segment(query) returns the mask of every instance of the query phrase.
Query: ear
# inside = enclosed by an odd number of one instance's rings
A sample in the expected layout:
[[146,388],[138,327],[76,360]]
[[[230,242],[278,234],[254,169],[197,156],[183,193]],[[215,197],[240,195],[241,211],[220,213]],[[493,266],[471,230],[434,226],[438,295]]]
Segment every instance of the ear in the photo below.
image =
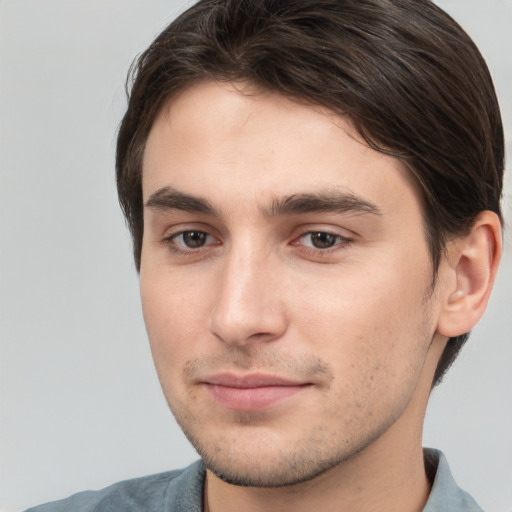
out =
[[447,337],[454,337],[468,332],[475,326],[482,316],[486,308],[497,272],[502,250],[502,241],[501,222],[495,213],[488,211],[483,211],[478,216],[469,233],[465,236],[449,243],[447,255],[447,269],[448,275],[447,284],[442,293],[442,307],[438,321],[437,332]]

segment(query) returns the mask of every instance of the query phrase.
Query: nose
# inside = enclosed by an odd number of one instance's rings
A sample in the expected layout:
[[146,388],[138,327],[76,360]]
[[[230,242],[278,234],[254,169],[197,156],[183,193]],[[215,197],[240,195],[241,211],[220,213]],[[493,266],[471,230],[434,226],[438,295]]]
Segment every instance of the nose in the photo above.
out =
[[215,303],[211,313],[210,324],[210,330],[217,338],[230,345],[242,346],[257,342],[266,342],[273,341],[281,337],[287,329],[287,319],[281,299],[283,291],[280,286],[279,272],[278,265],[265,254],[257,254],[251,249],[244,251],[238,251],[232,250],[225,259],[220,273]]

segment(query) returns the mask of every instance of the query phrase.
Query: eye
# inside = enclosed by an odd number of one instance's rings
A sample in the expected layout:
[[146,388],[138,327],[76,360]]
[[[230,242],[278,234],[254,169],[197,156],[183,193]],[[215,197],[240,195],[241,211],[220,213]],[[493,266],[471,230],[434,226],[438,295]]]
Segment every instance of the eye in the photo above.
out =
[[340,235],[319,231],[315,231],[313,232],[309,232],[304,234],[298,238],[296,243],[299,243],[304,246],[309,248],[322,250],[329,249],[338,245],[341,245],[349,242],[350,240]]
[[196,248],[203,247],[206,243],[209,235],[205,232],[199,231],[186,231],[172,237],[176,242],[189,248],[195,249]]
[[212,245],[216,245],[219,243],[216,238],[211,235],[207,232],[198,230],[186,230],[172,235],[165,239],[166,244],[173,250],[176,252],[186,252],[195,250]]

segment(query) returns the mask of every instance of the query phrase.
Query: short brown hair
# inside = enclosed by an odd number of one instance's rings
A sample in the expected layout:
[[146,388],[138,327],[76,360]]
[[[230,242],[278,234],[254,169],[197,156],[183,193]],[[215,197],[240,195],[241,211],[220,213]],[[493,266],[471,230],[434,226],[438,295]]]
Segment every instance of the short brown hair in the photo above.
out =
[[[132,234],[136,266],[139,270],[143,234],[142,159],[146,141],[156,115],[170,96],[201,80],[240,81],[329,108],[335,112],[349,117],[361,135],[372,148],[398,158],[408,167],[416,180],[423,200],[425,230],[435,275],[448,237],[465,234],[480,211],[491,210],[499,215],[504,163],[503,128],[493,84],[484,59],[470,38],[454,20],[429,0],[201,0],[172,22],[137,60],[129,75],[129,106],[119,129],[116,160],[117,183],[120,202]],[[449,340],[436,371],[434,383],[439,382],[469,335],[465,334]]]

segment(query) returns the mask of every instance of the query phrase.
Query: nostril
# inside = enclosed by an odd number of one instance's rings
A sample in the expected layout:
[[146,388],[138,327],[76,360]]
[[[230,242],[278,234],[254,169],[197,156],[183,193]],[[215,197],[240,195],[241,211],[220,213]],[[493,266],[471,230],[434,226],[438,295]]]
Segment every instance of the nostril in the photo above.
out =
[[266,308],[256,308],[254,302],[251,307],[242,309],[238,308],[236,311],[218,307],[212,313],[209,328],[215,337],[227,344],[236,345],[244,345],[252,343],[264,343],[279,339],[286,330],[286,320],[284,315],[278,307]]

